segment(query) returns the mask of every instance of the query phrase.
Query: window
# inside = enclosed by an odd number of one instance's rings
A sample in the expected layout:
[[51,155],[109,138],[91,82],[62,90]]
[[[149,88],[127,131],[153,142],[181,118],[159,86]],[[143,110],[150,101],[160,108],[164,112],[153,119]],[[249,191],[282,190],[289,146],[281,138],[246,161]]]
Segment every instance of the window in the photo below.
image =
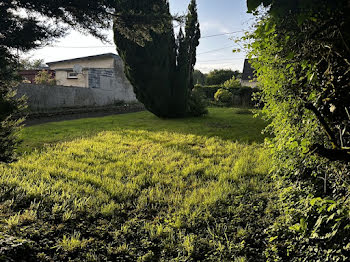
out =
[[78,73],[74,72],[67,72],[67,79],[78,79]]

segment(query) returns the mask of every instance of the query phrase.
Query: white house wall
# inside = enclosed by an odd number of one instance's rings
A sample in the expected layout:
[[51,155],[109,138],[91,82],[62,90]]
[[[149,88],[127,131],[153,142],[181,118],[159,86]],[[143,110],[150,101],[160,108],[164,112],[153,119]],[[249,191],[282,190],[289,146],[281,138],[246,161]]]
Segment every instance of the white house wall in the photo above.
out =
[[55,80],[56,78],[57,85],[66,86],[73,86],[86,88],[89,86],[88,83],[88,70],[83,70],[83,72],[82,74],[78,74],[77,79],[71,79],[67,78],[67,70],[56,70],[56,75]]
[[[109,57],[99,57],[80,59],[72,61],[66,61],[50,64],[50,69],[56,70],[56,77],[57,85],[61,86],[78,87],[96,90],[93,93],[99,96],[107,95],[108,97],[107,101],[127,101],[125,102],[137,101],[133,88],[129,81],[125,76],[123,63],[120,57],[116,56],[111,56]],[[67,79],[67,72],[73,69],[74,65],[79,65],[84,68],[84,69],[82,74],[78,74],[77,79]],[[99,101],[104,100],[103,104],[105,104],[105,100],[101,98],[98,98]]]

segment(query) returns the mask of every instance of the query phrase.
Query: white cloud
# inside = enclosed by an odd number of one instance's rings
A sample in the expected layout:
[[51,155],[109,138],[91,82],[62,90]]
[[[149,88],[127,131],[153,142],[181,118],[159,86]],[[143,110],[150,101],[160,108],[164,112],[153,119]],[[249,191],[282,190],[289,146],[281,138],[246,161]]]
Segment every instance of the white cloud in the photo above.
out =
[[198,64],[194,67],[204,73],[207,73],[215,69],[229,69],[242,71],[243,69],[244,58],[241,62],[240,60],[234,62],[228,63],[222,62],[224,63],[219,63],[215,62],[211,63],[196,63]]
[[203,22],[200,22],[200,26],[202,34],[203,33],[224,33],[231,32],[233,29],[234,28],[230,28],[226,25],[217,21],[207,21]]

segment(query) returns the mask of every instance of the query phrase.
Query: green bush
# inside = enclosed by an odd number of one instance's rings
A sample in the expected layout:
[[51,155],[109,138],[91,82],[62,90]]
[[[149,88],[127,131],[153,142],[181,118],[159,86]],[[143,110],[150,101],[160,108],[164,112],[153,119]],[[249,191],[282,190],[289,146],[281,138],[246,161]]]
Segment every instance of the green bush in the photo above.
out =
[[215,101],[230,104],[228,103],[232,103],[232,99],[233,97],[231,92],[226,89],[222,88],[221,88],[215,93],[214,97]]
[[201,90],[195,89],[193,90],[192,91],[189,100],[189,110],[188,110],[192,116],[199,116],[208,114],[207,103],[205,99],[205,96]]
[[224,82],[223,86],[228,89],[231,88],[240,88],[241,86],[241,84],[239,80],[238,80],[234,77],[230,78],[232,79],[225,81],[227,82]]
[[56,85],[56,81],[53,75],[46,70],[41,70],[35,77],[35,82],[36,84],[47,85]]
[[225,89],[232,93],[233,97],[238,99],[233,99],[233,105],[237,106],[256,107],[261,107],[260,96],[261,91],[260,89],[256,89],[249,87],[244,87],[240,86],[236,87],[237,85],[237,80],[234,80],[236,83],[235,85],[231,85],[231,87],[225,88],[227,87],[220,86],[214,85],[216,86],[208,86],[196,85],[195,88],[197,91],[201,92],[206,99],[210,101],[210,103],[214,105],[225,106],[224,104],[219,104],[215,101],[214,96],[220,88],[221,89]]
[[214,100],[214,96],[218,89],[222,88],[223,86],[218,85],[206,86],[199,85],[195,85],[195,89],[198,90],[202,90],[200,91],[204,94],[207,99]]
[[[267,15],[258,24],[253,36],[254,40],[250,56],[258,59],[253,59],[252,66],[256,69],[259,82],[262,88],[262,98],[265,104],[263,114],[270,122],[268,129],[273,135],[268,144],[272,151],[273,155],[276,184],[281,185],[278,202],[276,204],[278,217],[272,225],[267,229],[269,246],[265,252],[268,261],[349,261],[350,253],[349,235],[350,231],[349,215],[350,211],[349,195],[350,191],[350,126],[349,103],[350,99],[349,86],[350,80],[348,59],[350,35],[346,33],[350,25],[348,1],[337,1],[329,0],[315,1],[311,0],[295,1],[290,5],[285,5],[286,1],[273,0]],[[249,1],[256,4],[267,1]]]
[[0,162],[10,162],[14,160],[15,156],[14,152],[18,142],[17,136],[17,132],[20,128],[22,120],[20,113],[24,107],[24,99],[17,99],[15,96],[16,94],[14,90],[16,84],[19,80],[19,77],[14,73],[17,67],[17,62],[13,56],[11,60],[5,55],[11,56],[6,49],[0,47]]
[[25,103],[23,98],[19,99],[15,99],[15,92],[9,87],[4,87],[0,86],[0,162],[11,162],[16,158],[15,153],[15,149],[19,143],[17,135],[23,121],[22,117],[20,115],[21,111],[25,108]]

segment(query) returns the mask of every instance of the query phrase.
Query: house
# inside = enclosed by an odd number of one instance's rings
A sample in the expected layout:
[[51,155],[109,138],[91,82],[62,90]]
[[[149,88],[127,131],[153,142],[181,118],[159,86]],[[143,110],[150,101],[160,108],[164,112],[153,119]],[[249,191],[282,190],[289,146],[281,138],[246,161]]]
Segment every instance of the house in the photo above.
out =
[[245,59],[244,64],[244,66],[242,76],[240,81],[242,86],[246,86],[254,88],[258,86],[258,83],[256,77],[255,70],[250,64],[248,59]]
[[51,70],[55,70],[55,77],[57,85],[64,86],[70,86],[103,90],[112,92],[114,97],[124,101],[136,101],[136,97],[133,91],[133,88],[124,73],[124,66],[122,60],[118,55],[111,53],[97,55],[77,58],[52,62],[47,63]]

